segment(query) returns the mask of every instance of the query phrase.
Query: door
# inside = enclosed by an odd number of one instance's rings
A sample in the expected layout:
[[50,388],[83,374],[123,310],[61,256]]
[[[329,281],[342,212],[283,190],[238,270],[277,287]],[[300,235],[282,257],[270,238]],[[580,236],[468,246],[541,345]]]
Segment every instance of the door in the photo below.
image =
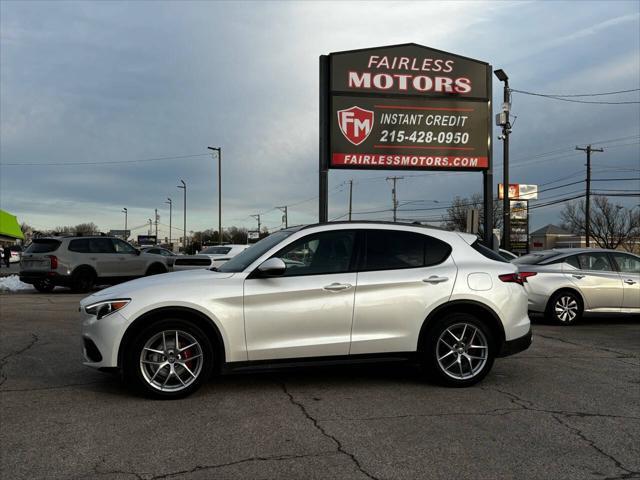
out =
[[618,273],[613,267],[607,253],[596,251],[577,255],[579,270],[571,271],[565,270],[567,276],[580,291],[585,301],[585,310],[598,311],[619,312],[622,304],[623,296],[623,283]]
[[293,242],[275,255],[283,260],[288,267],[282,276],[267,278],[254,278],[252,274],[245,280],[244,293],[245,328],[249,360],[327,356],[348,354],[352,321],[356,275],[353,263],[355,232],[348,230],[314,233]]
[[623,292],[622,309],[626,312],[640,312],[640,259],[634,255],[622,253],[610,253],[616,265],[623,284]]
[[107,277],[113,277],[118,276],[118,266],[114,248],[110,238],[106,237],[102,238],[89,238],[89,258],[95,266],[98,277],[102,278]]
[[355,300],[353,327],[350,354],[415,351],[419,331],[424,320],[433,308],[449,299],[456,279],[457,268],[450,256],[451,248],[447,243],[420,233],[389,230],[365,230],[363,252],[361,256]]
[[139,254],[138,250],[123,240],[113,238],[112,241],[114,246],[115,254],[117,274],[119,276],[131,277],[136,276],[142,276],[146,273],[147,259]]

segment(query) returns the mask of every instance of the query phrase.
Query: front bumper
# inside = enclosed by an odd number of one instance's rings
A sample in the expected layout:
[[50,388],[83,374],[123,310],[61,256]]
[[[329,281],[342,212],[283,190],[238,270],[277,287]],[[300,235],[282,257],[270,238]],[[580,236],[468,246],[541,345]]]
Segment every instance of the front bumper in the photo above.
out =
[[513,355],[528,349],[532,342],[532,331],[530,328],[527,333],[520,337],[516,338],[512,340],[505,341],[497,357],[503,357]]
[[21,282],[29,284],[34,284],[41,281],[47,280],[57,286],[71,286],[71,276],[61,275],[53,271],[19,271],[19,278]]
[[118,367],[118,347],[128,324],[127,319],[120,314],[120,312],[115,312],[99,320],[94,316],[90,316],[81,310],[83,317],[81,332],[83,340],[83,349],[84,365],[99,369],[110,368]]

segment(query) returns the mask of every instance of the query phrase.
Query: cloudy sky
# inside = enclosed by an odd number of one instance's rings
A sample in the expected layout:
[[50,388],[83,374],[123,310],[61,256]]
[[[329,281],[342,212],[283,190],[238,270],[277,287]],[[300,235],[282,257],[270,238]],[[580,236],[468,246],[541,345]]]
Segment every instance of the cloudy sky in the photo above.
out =
[[[264,212],[263,225],[277,229],[282,219],[273,206],[289,205],[289,223],[308,223],[317,220],[318,55],[336,51],[412,42],[482,60],[508,72],[514,89],[555,94],[597,93],[640,88],[640,2],[371,2],[33,2],[1,1],[0,6],[0,206],[40,229],[92,220],[104,230],[123,227],[122,207],[129,209],[129,227],[142,226],[158,207],[163,237],[168,234],[167,196],[174,200],[173,226],[182,223],[182,192],[175,187],[181,178],[188,182],[189,231],[217,226],[217,163],[205,150],[209,144],[223,147],[223,225],[256,226],[250,214]],[[628,178],[627,182],[597,182],[597,189],[640,191],[640,105],[607,105],[571,103],[513,93],[512,182],[538,184],[547,189],[584,178],[584,155],[573,148],[590,142],[606,149],[593,157],[594,178]],[[455,195],[465,196],[481,191],[481,173],[407,172],[398,187],[400,201],[414,202],[404,208],[431,208],[401,212],[401,218],[438,218]],[[355,212],[390,209],[392,192],[384,177],[392,172],[330,172],[330,219],[345,214],[349,195],[344,182],[353,179]],[[532,229],[556,221],[561,205],[532,210]],[[584,186],[576,185],[541,192],[539,203],[569,196]],[[638,91],[622,95],[581,98],[585,100],[639,101]],[[495,139],[496,183],[502,172],[501,142]],[[389,220],[390,211],[354,217]],[[637,197],[615,197],[622,205],[638,205]],[[494,81],[495,102],[501,104],[501,83]],[[185,157],[151,161],[161,157]]]

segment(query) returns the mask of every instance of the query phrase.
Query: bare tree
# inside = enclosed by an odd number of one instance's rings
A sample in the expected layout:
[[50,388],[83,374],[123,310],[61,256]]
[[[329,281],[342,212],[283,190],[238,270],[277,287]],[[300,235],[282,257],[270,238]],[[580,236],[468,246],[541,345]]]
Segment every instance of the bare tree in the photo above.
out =
[[[640,247],[640,210],[629,208],[613,203],[605,196],[594,196],[590,216],[590,237],[602,248],[614,249],[621,247],[629,251],[638,251]],[[563,227],[577,234],[585,235],[586,231],[585,220],[585,201],[582,200],[566,204],[561,212]]]
[[[451,206],[448,207],[446,215],[443,215],[442,220],[446,229],[452,230],[465,231],[467,224],[468,209],[479,209],[479,233],[482,237],[484,233],[484,209],[483,196],[479,193],[475,193],[469,198],[463,198],[456,196],[452,202]],[[494,200],[492,212],[493,214],[493,222],[494,228],[500,228],[502,224],[502,206],[500,201]]]

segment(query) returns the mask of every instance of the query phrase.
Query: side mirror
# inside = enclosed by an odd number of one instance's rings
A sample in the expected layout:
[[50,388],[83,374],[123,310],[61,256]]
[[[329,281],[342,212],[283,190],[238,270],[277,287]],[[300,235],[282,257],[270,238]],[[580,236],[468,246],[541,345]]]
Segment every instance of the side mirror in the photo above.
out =
[[283,260],[279,258],[270,258],[261,264],[257,269],[260,275],[260,276],[267,277],[279,276],[283,274],[286,270],[286,266]]

